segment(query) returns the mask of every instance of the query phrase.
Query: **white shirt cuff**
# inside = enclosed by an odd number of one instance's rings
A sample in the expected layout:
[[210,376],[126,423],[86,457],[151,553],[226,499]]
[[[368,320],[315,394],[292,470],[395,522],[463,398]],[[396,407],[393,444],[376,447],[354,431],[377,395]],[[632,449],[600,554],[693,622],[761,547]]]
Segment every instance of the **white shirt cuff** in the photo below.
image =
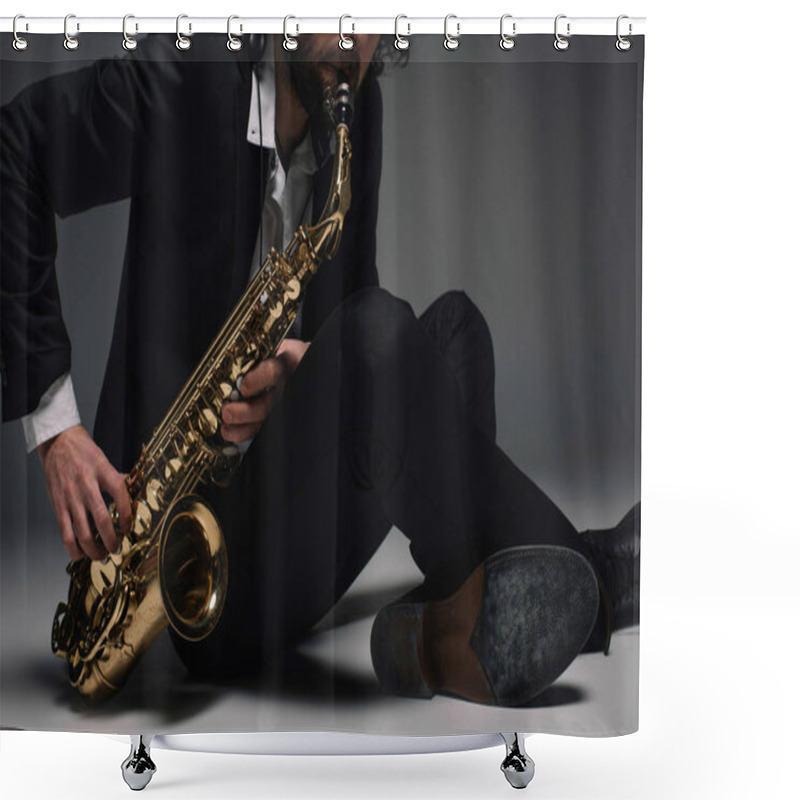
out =
[[54,381],[42,397],[36,409],[22,418],[23,429],[28,453],[32,452],[39,445],[70,427],[81,424],[70,373],[66,372]]

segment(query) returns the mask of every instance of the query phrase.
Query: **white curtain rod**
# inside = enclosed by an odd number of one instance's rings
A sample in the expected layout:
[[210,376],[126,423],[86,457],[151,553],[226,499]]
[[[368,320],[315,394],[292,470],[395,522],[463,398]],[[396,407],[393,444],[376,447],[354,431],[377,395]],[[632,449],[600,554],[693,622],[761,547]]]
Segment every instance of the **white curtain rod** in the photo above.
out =
[[[396,27],[401,36],[413,36],[419,34],[445,34],[445,17],[434,17],[354,17],[348,16],[340,23],[339,17],[312,17],[296,16],[288,20],[285,31],[291,36],[304,33],[339,33],[341,28],[343,35],[366,33],[395,34]],[[561,36],[580,35],[616,35],[618,19],[559,16],[558,29]],[[451,16],[446,25],[450,35],[500,34],[500,15],[493,17],[465,17]],[[68,20],[69,36],[78,36],[83,33],[122,33],[122,17],[85,17],[72,14]],[[502,28],[507,35],[554,34],[555,17],[515,17],[506,15]],[[231,22],[231,33],[236,36],[254,33],[284,33],[284,18],[238,17]],[[176,32],[177,20],[171,17],[140,17],[130,16],[126,25],[127,35]],[[25,17],[17,19],[17,34],[64,34],[65,17]],[[200,33],[227,33],[229,18],[183,16],[180,21],[180,31],[185,36]],[[646,20],[642,16],[622,19],[620,31],[622,36],[643,35]],[[0,32],[9,33],[13,31],[14,17],[0,17]]]

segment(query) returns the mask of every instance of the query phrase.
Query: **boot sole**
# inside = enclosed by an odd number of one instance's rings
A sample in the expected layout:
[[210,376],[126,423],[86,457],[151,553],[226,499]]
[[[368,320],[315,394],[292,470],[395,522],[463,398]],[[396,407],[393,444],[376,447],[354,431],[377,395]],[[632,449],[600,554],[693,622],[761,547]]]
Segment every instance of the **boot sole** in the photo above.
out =
[[372,627],[371,650],[373,665],[383,690],[397,695],[430,698],[437,692],[492,705],[517,706],[526,704],[555,681],[581,651],[593,629],[599,605],[598,585],[593,569],[585,558],[571,549],[554,546],[522,546],[503,550],[488,557],[453,594],[444,600],[389,604],[378,614]]

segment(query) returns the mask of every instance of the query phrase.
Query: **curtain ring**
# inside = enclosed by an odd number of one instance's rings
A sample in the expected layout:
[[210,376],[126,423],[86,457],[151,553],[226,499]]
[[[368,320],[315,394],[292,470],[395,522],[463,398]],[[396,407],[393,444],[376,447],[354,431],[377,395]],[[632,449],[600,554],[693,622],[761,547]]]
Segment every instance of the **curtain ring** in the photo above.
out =
[[505,14],[501,17],[500,24],[500,40],[499,44],[500,48],[506,51],[513,49],[515,45],[515,41],[513,37],[516,36],[516,23],[512,21],[512,33],[510,36],[504,33],[504,23],[507,18],[512,18],[512,14]]
[[[68,31],[68,24],[70,19],[77,16],[74,14],[66,14],[64,21],[64,41],[63,45],[66,50],[73,51],[79,47],[79,42],[77,38],[70,35]],[[76,31],[79,31],[79,23],[76,23]]]
[[[122,47],[128,51],[136,50],[138,43],[136,39],[129,36],[127,32],[127,21],[130,19],[135,19],[134,15],[128,14],[123,17],[122,30],[123,38],[122,43]],[[138,32],[138,22],[136,25],[136,29]]]
[[[19,35],[17,31],[17,21],[20,19],[25,19],[25,15],[19,14],[14,17],[12,29],[13,31],[13,46],[15,50],[20,51],[26,50],[29,44],[27,40]],[[26,22],[26,31],[28,26]]]
[[[620,32],[620,24],[623,19],[629,19],[628,15],[621,15],[617,18],[616,29],[617,40],[615,45],[618,50],[622,52],[628,51],[631,47],[632,44],[630,39],[623,37]],[[632,31],[632,26],[629,22],[628,27],[628,35],[631,35]]]
[[445,37],[443,43],[445,49],[452,51],[458,48],[460,44],[458,38],[460,34],[460,22],[457,21],[456,28],[456,35],[453,36],[448,33],[448,23],[450,19],[457,18],[457,14],[449,14],[445,17],[444,26],[444,35]]
[[[287,29],[289,20],[297,19],[291,15],[287,15],[284,19],[284,27],[283,31],[284,35],[283,48],[288,51],[293,51],[297,49],[298,45],[297,39],[289,36]],[[295,31],[299,33],[299,25]]]
[[[339,47],[343,50],[350,50],[354,48],[356,42],[352,38],[344,36],[343,31],[343,24],[345,19],[352,19],[351,15],[345,14],[340,17],[339,26],[339,37],[340,35]],[[355,24],[353,24],[351,32],[355,33]]]
[[[568,49],[570,44],[569,40],[560,34],[558,28],[560,19],[566,19],[568,15],[560,14],[555,17],[554,28],[555,39],[554,44],[555,49],[562,51]],[[567,36],[571,35],[570,34],[571,23],[567,22]]]
[[[242,47],[242,40],[236,37],[232,36],[231,29],[231,24],[234,19],[239,19],[239,17],[235,15],[231,15],[228,19],[227,28],[228,41],[226,47],[232,52],[238,52]],[[240,30],[241,32],[241,25]]]
[[[408,50],[410,43],[408,39],[399,34],[399,23],[400,19],[407,19],[407,15],[401,14],[396,17],[395,22],[395,40],[394,45],[397,50],[401,51]],[[407,31],[406,36],[410,36],[410,23],[407,23]]]
[[[181,19],[188,18],[188,14],[179,14],[176,20],[176,46],[179,50],[184,51],[188,50],[191,46],[191,40],[181,34],[180,27]],[[191,33],[191,22],[189,25],[189,30]]]

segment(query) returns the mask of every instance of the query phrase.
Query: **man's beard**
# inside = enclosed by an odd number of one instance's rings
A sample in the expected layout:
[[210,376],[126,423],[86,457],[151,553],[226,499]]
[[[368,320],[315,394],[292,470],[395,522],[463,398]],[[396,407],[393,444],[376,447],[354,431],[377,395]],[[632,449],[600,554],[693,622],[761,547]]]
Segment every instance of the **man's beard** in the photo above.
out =
[[289,57],[288,64],[292,88],[301,104],[308,114],[312,127],[320,126],[324,129],[331,129],[333,125],[331,101],[338,79],[333,77],[330,65],[346,74],[350,84],[352,93],[354,93],[360,70],[360,60],[357,54],[350,51],[329,51],[324,54],[325,61],[308,61]]

